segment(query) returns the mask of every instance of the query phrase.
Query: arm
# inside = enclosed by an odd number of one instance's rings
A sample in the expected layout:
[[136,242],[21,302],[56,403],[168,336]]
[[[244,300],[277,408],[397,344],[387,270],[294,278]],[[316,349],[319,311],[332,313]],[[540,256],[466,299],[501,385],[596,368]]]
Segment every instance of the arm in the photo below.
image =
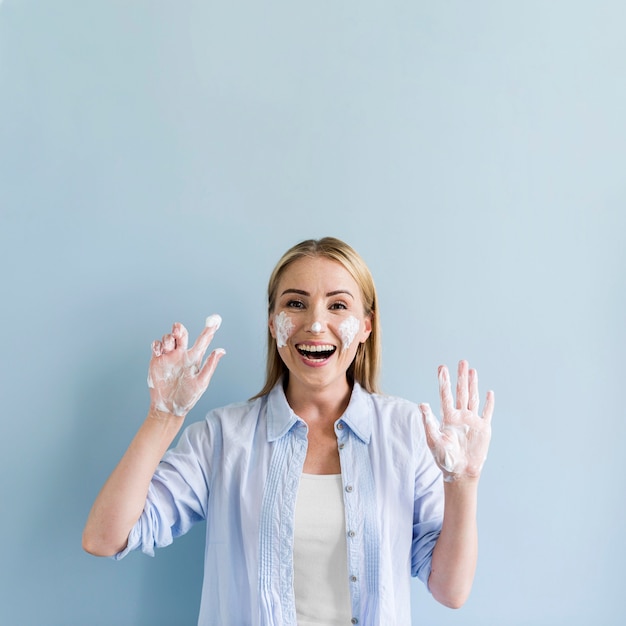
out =
[[439,367],[439,382],[443,416],[441,427],[434,416],[428,404],[420,405],[424,422],[428,444],[438,465],[444,474],[444,518],[441,532],[433,552],[429,587],[434,597],[443,604],[452,608],[458,608],[463,605],[470,593],[476,567],[478,546],[476,514],[477,510],[477,492],[480,473],[486,457],[491,434],[491,421],[494,405],[494,392],[488,392],[482,417],[478,415],[478,378],[475,370],[469,370],[466,360],[459,364],[456,407],[453,401],[448,370],[444,367]]
[[172,333],[153,343],[148,380],[151,402],[148,415],[119,463],[113,471],[97,497],[89,515],[83,534],[83,548],[89,553],[100,556],[111,556],[122,550],[126,545],[130,531],[142,513],[152,476],[162,457],[181,428],[186,414],[195,404],[207,388],[218,362],[225,352],[220,349],[214,350],[202,366],[202,359],[221,321],[219,316],[210,316],[205,327],[193,347],[188,350],[188,333],[182,324],[174,324]]

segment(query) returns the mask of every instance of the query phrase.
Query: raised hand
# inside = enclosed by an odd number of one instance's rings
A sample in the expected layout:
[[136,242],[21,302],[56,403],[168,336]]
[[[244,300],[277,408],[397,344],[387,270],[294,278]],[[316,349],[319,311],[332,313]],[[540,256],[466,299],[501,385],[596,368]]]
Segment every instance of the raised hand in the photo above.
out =
[[202,359],[214,335],[221,323],[221,318],[218,314],[207,317],[205,327],[192,347],[188,349],[188,332],[182,324],[175,323],[170,334],[163,336],[162,340],[154,341],[152,345],[152,357],[149,364],[148,385],[150,389],[151,407],[159,411],[172,414],[180,417],[187,414],[206,390],[217,364],[226,351],[220,348],[213,351],[202,366]]
[[493,391],[488,391],[482,417],[478,413],[479,404],[478,379],[476,370],[468,368],[468,361],[459,361],[455,406],[452,395],[449,372],[446,366],[439,366],[438,373],[442,415],[441,425],[435,418],[428,403],[419,405],[423,418],[428,444],[437,464],[443,472],[445,481],[450,482],[462,478],[477,479],[485,462],[491,436],[491,420],[494,408],[495,399]]

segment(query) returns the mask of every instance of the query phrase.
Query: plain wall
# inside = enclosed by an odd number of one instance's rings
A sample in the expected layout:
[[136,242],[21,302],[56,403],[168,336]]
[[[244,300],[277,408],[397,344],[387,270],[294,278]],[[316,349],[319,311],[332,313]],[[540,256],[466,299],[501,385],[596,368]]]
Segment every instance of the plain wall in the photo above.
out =
[[1,505],[0,624],[28,625],[194,625],[200,600],[204,528],[199,526],[152,559],[137,553],[118,563],[82,553],[81,534],[88,508],[148,410],[146,379],[150,342],[181,320],[197,336],[206,315],[218,311],[225,320],[214,345],[227,349],[209,390],[188,418],[196,422],[211,407],[246,398],[260,390],[264,372],[266,280],[283,250],[304,238],[335,235],[351,243],[371,266],[379,289],[384,348],[384,389],[388,393],[438,405],[436,365],[467,358],[480,372],[482,397],[489,387],[496,392],[493,441],[480,488],[480,556],[473,594],[460,612],[442,608],[415,581],[414,625],[610,625],[623,623],[625,480],[624,352],[626,153],[626,5],[620,1],[437,2],[352,0],[304,2],[96,1],[5,1],[0,3],[0,309]]

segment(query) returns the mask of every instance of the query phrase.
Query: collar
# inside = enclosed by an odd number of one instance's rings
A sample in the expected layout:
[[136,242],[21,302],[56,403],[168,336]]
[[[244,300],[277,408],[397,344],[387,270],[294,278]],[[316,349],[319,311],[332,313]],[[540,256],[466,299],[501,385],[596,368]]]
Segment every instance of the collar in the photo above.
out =
[[[371,438],[373,418],[373,408],[370,394],[364,390],[359,384],[355,382],[353,388],[350,400],[345,412],[338,421],[344,422],[364,443],[368,444]],[[293,411],[287,402],[281,379],[270,392],[267,401],[267,436],[268,442],[272,442],[284,436],[300,419]]]

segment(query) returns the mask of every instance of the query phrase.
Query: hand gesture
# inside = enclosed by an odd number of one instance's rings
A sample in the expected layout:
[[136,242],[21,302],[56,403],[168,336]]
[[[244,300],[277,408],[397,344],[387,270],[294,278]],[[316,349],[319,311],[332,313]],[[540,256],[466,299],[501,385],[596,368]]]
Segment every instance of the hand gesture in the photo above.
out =
[[170,334],[164,335],[161,341],[156,340],[152,344],[152,357],[149,364],[148,385],[150,389],[151,408],[180,417],[188,413],[208,387],[211,378],[220,359],[226,352],[222,349],[214,350],[202,366],[202,359],[214,335],[221,323],[220,315],[212,315],[207,318],[205,327],[192,347],[188,349],[188,332],[182,324],[175,323]]
[[419,405],[423,418],[428,444],[437,464],[443,472],[445,481],[451,482],[460,478],[478,479],[487,454],[491,435],[491,421],[495,401],[494,392],[488,391],[482,417],[478,413],[479,403],[478,378],[476,370],[468,368],[467,361],[459,361],[455,407],[452,396],[449,373],[446,366],[439,366],[438,373],[442,415],[441,425],[435,418],[428,403]]

